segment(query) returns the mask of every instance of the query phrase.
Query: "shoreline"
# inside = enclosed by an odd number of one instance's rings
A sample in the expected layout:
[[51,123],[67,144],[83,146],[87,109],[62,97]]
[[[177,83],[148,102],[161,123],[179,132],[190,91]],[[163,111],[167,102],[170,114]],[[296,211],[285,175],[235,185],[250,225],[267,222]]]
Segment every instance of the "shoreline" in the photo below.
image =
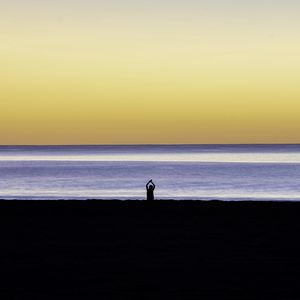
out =
[[[187,203],[198,203],[196,202],[203,203],[240,203],[238,202],[245,203],[300,203],[300,200],[288,199],[285,200],[281,199],[276,200],[272,199],[254,199],[256,200],[246,199],[229,200],[211,199],[207,200],[203,199],[175,199],[169,198],[167,199],[156,199],[150,202],[157,202],[167,202],[174,203],[178,202]],[[14,202],[21,202],[25,201],[30,202],[95,202],[136,202],[149,202],[145,199],[119,199],[115,198],[111,199],[101,198],[96,198],[76,199],[72,198],[68,199],[61,198],[57,199],[22,199],[14,198],[12,199],[0,198],[0,203],[9,201]]]

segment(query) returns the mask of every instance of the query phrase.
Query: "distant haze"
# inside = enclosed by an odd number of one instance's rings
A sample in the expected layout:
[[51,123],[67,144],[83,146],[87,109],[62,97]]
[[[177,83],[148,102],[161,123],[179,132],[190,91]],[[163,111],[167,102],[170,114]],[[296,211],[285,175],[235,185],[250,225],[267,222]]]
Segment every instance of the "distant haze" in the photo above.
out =
[[169,0],[117,0],[113,1],[79,0],[12,0],[0,2],[0,144],[71,144],[232,143],[300,143],[300,2],[295,0],[254,0],[250,1],[202,0],[173,1]]

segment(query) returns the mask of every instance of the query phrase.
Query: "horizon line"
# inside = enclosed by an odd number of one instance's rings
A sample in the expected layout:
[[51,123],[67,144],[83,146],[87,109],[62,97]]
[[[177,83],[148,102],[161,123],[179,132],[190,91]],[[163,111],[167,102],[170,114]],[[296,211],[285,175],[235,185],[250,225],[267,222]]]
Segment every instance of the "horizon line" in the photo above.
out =
[[60,146],[64,147],[71,146],[198,146],[205,145],[209,146],[220,145],[238,145],[236,146],[243,145],[267,145],[300,145],[300,141],[299,143],[142,143],[114,144],[62,144],[0,144],[0,147],[16,147],[20,146],[29,147],[49,147],[53,146],[56,147]]

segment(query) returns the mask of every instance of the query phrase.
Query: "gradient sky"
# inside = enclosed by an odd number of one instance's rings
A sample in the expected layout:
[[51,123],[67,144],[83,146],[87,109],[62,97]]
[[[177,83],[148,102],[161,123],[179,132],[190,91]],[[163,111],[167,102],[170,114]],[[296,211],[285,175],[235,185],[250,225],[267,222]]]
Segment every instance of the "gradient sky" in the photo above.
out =
[[157,143],[300,143],[300,2],[295,0],[254,0],[250,1],[202,0],[108,0],[10,0],[0,2],[0,144],[106,144]]

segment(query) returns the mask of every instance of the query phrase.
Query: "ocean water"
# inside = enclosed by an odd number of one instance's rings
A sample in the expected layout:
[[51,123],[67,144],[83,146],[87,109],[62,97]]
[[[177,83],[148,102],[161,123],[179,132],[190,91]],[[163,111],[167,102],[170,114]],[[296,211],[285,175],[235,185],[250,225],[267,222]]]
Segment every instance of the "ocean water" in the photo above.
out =
[[0,199],[145,199],[145,184],[151,178],[156,184],[155,195],[157,199],[250,200],[285,200],[300,201],[300,145],[136,145],[134,146],[0,146]]

